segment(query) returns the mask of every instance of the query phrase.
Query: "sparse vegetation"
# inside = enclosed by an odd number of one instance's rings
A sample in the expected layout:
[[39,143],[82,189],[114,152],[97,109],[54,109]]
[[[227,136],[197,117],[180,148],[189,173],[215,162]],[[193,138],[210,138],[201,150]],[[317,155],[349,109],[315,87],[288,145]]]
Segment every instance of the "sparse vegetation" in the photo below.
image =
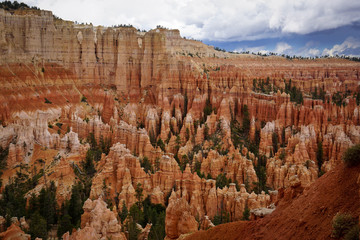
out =
[[207,115],[208,117],[212,112],[213,110],[214,112],[215,108],[213,108],[211,102],[209,98],[207,98],[205,108],[204,106],[203,113],[203,118],[201,124],[205,123],[207,119]]
[[147,223],[152,223],[152,226],[149,235],[148,239],[150,240],[164,239],[165,235],[165,212],[166,208],[160,204],[152,204],[148,195],[143,201],[143,196],[141,184],[138,183],[136,190],[137,203],[131,206],[129,212],[127,212],[125,203],[123,205],[123,209],[120,217],[122,221],[127,214],[129,220],[125,227],[129,234],[129,239],[137,239],[139,232],[136,226],[136,223],[140,224],[143,227],[145,227]]
[[292,80],[290,79],[287,83],[285,79],[284,81],[285,85],[285,93],[290,94],[290,101],[294,102],[298,104],[302,104],[303,102],[303,95],[301,90],[296,87],[297,86],[292,85]]
[[274,133],[273,131],[272,138],[273,152],[274,156],[277,152],[278,150],[278,135],[276,131]]
[[46,98],[43,99],[45,99],[45,103],[48,104],[52,104],[52,102]]
[[267,157],[263,155],[258,157],[258,162],[254,167],[259,181],[253,183],[254,185],[253,191],[258,194],[262,193],[261,192],[261,191],[265,191],[267,194],[269,189],[266,185],[266,169]]
[[347,239],[352,239],[356,240],[359,239],[359,231],[358,220],[355,220],[351,214],[347,213],[337,213],[333,219],[332,224],[332,229],[333,227],[332,233],[332,237],[338,239],[342,239],[340,238]]
[[34,176],[30,179],[29,174],[26,169],[26,166],[20,165],[20,167],[17,171],[15,177],[10,179],[10,182],[5,187],[2,193],[2,197],[0,200],[0,216],[4,216],[6,219],[6,223],[7,227],[10,226],[10,217],[20,217],[25,216],[29,217],[29,213],[26,208],[26,200],[24,197],[27,192],[32,189],[37,185],[39,179],[42,175],[42,172],[38,173],[35,172]]
[[265,82],[263,79],[253,79],[253,91],[256,92],[262,93],[269,94],[274,90],[275,90],[273,84],[270,83],[270,79],[268,76]]
[[30,9],[39,10],[39,8],[35,7],[31,7],[26,4],[22,2],[18,3],[20,2],[14,1],[15,2],[9,1],[2,1],[4,2],[0,2],[0,8],[1,8],[8,11],[22,9]]
[[142,168],[144,168],[144,170],[146,173],[151,172],[149,173],[154,173],[154,171],[153,167],[151,163],[148,159],[147,157],[143,157],[143,159],[140,159],[140,163]]
[[247,221],[250,220],[250,209],[249,209],[247,204],[246,203],[245,208],[243,212],[243,216],[241,220]]
[[156,144],[159,148],[160,146],[160,148],[164,153],[166,151],[165,147],[165,143],[163,142],[161,138],[159,138]]
[[[0,178],[2,174],[2,170],[4,170],[6,168],[7,162],[6,162],[9,151],[9,148],[7,148],[3,149],[1,145],[0,148]],[[1,186],[1,179],[0,181],[0,188]]]
[[341,93],[343,92],[336,92],[336,93],[332,95],[332,102],[338,106],[340,107],[341,106],[346,106],[346,101],[345,101],[348,96],[349,96],[349,92]]
[[321,168],[323,163],[323,148],[322,141],[319,141],[317,145],[318,146],[316,155],[318,167],[319,172],[321,172]]
[[230,216],[229,212],[227,212],[225,211],[223,206],[223,202],[221,202],[221,208],[219,212],[218,210],[218,213],[214,216],[213,220],[213,224],[216,225],[217,225],[230,222]]
[[313,99],[318,99],[323,100],[324,103],[325,101],[325,96],[326,94],[323,88],[319,88],[319,90],[319,92],[317,87],[315,87],[313,92],[311,94]]
[[360,161],[360,144],[353,146],[347,149],[343,155],[343,160],[346,166],[349,167],[353,167],[359,165]]

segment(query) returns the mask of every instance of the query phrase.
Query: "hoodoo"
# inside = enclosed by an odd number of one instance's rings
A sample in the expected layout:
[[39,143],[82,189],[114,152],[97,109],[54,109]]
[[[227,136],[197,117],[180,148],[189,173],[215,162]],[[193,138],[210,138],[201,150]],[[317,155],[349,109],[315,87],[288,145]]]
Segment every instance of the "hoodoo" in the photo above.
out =
[[0,9],[0,236],[18,235],[22,239],[56,237],[68,239],[292,239],[326,239],[332,236],[332,223],[336,213],[350,213],[355,227],[359,218],[359,167],[344,167],[343,157],[347,149],[360,143],[360,63],[336,57],[306,59],[233,53],[218,51],[202,42],[183,38],[178,30],[171,30],[160,27],[144,33],[130,26],[108,27],[79,24],[57,18],[49,11],[26,8],[8,10]]

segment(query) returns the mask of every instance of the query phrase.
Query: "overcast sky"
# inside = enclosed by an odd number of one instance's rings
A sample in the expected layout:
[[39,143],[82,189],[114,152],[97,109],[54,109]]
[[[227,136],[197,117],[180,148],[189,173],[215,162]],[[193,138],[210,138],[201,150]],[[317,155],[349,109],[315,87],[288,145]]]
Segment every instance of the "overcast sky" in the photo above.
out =
[[240,51],[248,50],[253,51],[271,51],[288,54],[308,55],[337,54],[360,55],[360,0],[180,0],[94,0],[23,0],[29,5],[53,11],[54,14],[64,19],[98,25],[110,26],[120,24],[131,24],[137,28],[148,30],[160,25],[170,28],[180,29],[182,36],[202,40],[206,43],[219,46],[231,51],[235,50]]

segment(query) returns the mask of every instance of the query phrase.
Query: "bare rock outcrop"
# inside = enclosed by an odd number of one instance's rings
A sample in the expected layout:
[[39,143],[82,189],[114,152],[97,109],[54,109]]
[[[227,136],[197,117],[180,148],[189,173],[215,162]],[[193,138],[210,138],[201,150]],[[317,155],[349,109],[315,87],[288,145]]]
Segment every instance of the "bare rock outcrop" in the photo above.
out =
[[140,240],[147,240],[148,238],[148,236],[150,232],[152,225],[153,224],[149,223],[143,228],[142,227],[140,224],[136,224],[138,229],[140,230],[140,232],[137,239]]
[[3,239],[9,239],[26,240],[30,240],[31,238],[31,236],[27,234],[26,234],[22,231],[20,227],[14,224],[13,224],[4,232],[0,233],[0,238]]
[[198,230],[198,223],[193,215],[192,217],[190,210],[190,207],[188,203],[184,198],[180,198],[176,197],[176,193],[173,191],[169,199],[169,204],[166,210],[165,230],[168,238],[172,239],[176,239],[182,234],[193,232]]
[[70,237],[68,233],[64,234],[63,239],[73,240],[88,239],[103,239],[109,238],[119,240],[127,240],[123,232],[121,232],[121,226],[117,219],[117,217],[114,212],[107,208],[106,203],[100,198],[93,201],[89,199],[85,202],[83,207],[84,213],[81,217],[81,229],[78,230],[70,235]]

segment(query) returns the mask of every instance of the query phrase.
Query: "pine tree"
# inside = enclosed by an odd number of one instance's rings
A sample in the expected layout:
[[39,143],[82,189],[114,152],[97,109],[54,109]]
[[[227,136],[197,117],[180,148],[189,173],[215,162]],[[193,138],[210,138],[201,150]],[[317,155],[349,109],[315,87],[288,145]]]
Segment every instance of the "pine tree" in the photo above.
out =
[[120,218],[122,224],[128,215],[128,210],[126,206],[125,201],[123,201],[123,204],[122,209],[119,215],[121,216],[119,216]]
[[30,220],[29,233],[31,234],[31,238],[34,239],[38,237],[39,238],[46,239],[47,237],[47,223],[45,219],[41,216],[39,212],[35,212],[31,217]]
[[322,141],[319,141],[318,143],[318,147],[316,155],[317,161],[319,172],[321,171],[321,167],[323,163],[323,150]]
[[67,232],[71,233],[73,228],[73,226],[71,222],[71,217],[70,215],[66,213],[61,219],[59,223],[58,229],[57,232],[58,237],[61,238],[63,234]]
[[140,209],[142,203],[143,193],[143,188],[142,188],[140,183],[138,183],[135,190],[136,191],[135,196],[137,200],[137,205],[139,208]]
[[208,123],[205,123],[204,128],[204,140],[209,140],[209,136],[210,138],[209,133],[209,128],[207,124]]
[[247,204],[246,203],[245,208],[243,214],[243,216],[241,220],[249,220],[250,218],[250,209],[249,209]]
[[183,117],[184,119],[187,113],[188,105],[188,99],[187,92],[185,92],[184,99],[184,106]]
[[243,107],[243,113],[242,128],[242,132],[246,135],[248,135],[250,130],[250,119],[249,114],[248,107],[249,106],[245,105]]
[[275,131],[272,135],[273,149],[273,153],[275,156],[275,154],[278,150],[278,135]]
[[82,167],[86,174],[91,178],[93,177],[96,172],[94,164],[94,156],[92,151],[90,150],[88,150],[86,156],[85,161],[82,162]]
[[78,183],[74,185],[72,189],[72,193],[71,198],[69,204],[69,215],[71,216],[72,224],[77,227],[81,225],[80,224],[81,216],[83,212],[82,205],[83,207],[83,202],[81,196],[81,183]]

